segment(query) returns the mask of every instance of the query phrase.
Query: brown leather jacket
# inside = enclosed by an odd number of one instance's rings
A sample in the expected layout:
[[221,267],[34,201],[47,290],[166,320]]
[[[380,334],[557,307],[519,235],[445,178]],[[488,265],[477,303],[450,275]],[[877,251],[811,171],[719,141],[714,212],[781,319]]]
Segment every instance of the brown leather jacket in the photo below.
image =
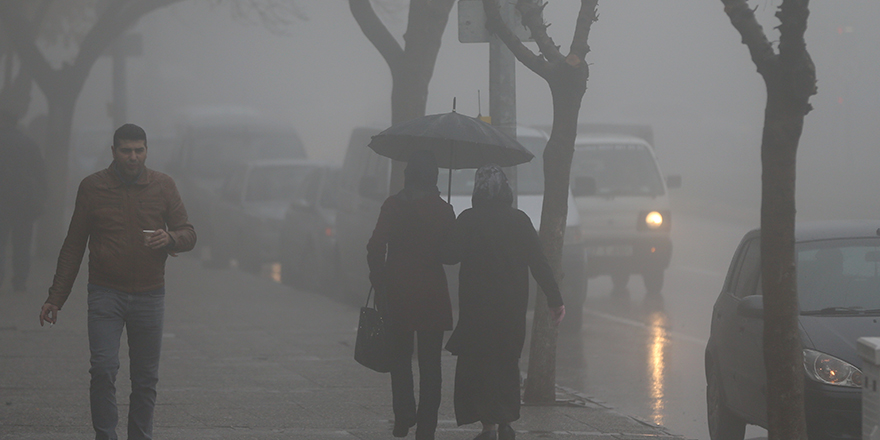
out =
[[[68,232],[59,256],[56,271],[47,302],[61,308],[69,295],[81,264],[86,245],[89,249],[89,283],[131,293],[150,291],[164,286],[165,260],[170,252],[182,252],[192,250],[197,239],[194,228],[188,221],[186,211],[172,177],[147,168],[132,185],[122,183],[112,164],[108,168],[86,177],[80,184]],[[173,245],[162,251],[145,247],[143,230],[166,229],[173,239]]]

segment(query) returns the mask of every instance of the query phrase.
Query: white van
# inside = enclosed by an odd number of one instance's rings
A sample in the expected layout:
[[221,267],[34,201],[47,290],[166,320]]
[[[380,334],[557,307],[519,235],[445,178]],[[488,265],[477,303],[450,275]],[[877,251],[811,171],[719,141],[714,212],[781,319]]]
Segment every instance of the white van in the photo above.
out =
[[670,235],[672,220],[667,188],[678,188],[681,183],[681,176],[663,178],[652,146],[646,138],[628,134],[593,131],[579,133],[575,143],[571,174],[571,186],[581,219],[581,230],[586,249],[587,273],[589,278],[605,275],[611,276],[615,293],[625,291],[630,274],[641,274],[648,294],[659,294],[662,290],[665,269],[669,266],[672,250]]

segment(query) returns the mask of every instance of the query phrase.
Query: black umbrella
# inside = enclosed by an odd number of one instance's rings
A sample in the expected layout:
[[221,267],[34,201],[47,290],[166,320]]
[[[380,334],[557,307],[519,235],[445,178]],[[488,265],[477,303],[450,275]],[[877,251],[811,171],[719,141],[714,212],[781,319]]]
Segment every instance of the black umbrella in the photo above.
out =
[[[434,153],[439,167],[451,169],[476,168],[489,163],[494,163],[503,167],[510,167],[530,161],[535,156],[514,139],[481,120],[452,111],[449,113],[429,115],[396,124],[374,136],[368,146],[380,155],[399,161],[407,161],[414,150],[429,150]],[[451,194],[451,171],[449,182]]]

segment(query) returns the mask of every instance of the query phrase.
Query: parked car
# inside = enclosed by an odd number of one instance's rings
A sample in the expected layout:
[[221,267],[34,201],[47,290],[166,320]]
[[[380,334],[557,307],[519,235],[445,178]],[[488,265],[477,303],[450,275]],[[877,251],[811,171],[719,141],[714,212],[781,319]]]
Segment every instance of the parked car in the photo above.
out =
[[[795,236],[800,341],[804,356],[806,421],[809,439],[861,439],[861,387],[863,383],[862,361],[856,352],[856,339],[865,336],[880,336],[880,221],[844,222],[840,221],[797,225]],[[745,235],[734,254],[723,287],[713,307],[710,336],[705,352],[705,363],[708,424],[712,440],[743,440],[746,424],[767,427],[767,385],[763,355],[763,303],[760,268],[760,230],[753,230]]]
[[247,161],[232,169],[231,174],[224,181],[218,198],[214,200],[209,209],[210,217],[216,233],[211,248],[212,264],[223,268],[234,258],[241,269],[251,272],[258,272],[263,263],[278,261],[279,257],[281,230],[285,215],[293,196],[301,186],[311,170],[324,165],[319,162],[295,159]]
[[681,183],[681,176],[673,175],[663,179],[651,141],[650,127],[617,125],[586,125],[581,128],[575,142],[571,174],[571,187],[581,218],[582,233],[587,253],[587,273],[589,278],[610,274],[615,292],[624,292],[631,274],[641,274],[648,294],[660,294],[664,280],[664,273],[671,260],[672,244],[670,236],[672,218],[667,188],[678,188]]
[[189,110],[182,114],[178,122],[174,139],[174,151],[165,169],[175,180],[191,221],[199,234],[199,245],[211,247],[218,225],[214,225],[209,214],[210,207],[216,200],[225,177],[230,175],[236,167],[245,162],[253,160],[306,159],[306,153],[302,142],[292,127],[267,117],[252,109],[235,107],[208,107]]
[[336,233],[337,200],[340,167],[325,165],[309,169],[300,186],[296,188],[282,224],[280,242],[281,281],[285,284],[315,291],[334,294],[339,284],[340,261]]

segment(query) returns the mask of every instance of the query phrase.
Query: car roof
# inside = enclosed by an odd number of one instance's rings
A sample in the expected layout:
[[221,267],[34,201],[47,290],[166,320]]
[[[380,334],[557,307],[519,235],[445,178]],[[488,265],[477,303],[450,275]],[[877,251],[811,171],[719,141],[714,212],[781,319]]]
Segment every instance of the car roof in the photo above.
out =
[[[795,227],[795,238],[796,242],[804,242],[820,240],[856,238],[871,238],[880,236],[880,220],[828,220],[824,221],[814,221],[798,222]],[[756,235],[760,233],[758,229],[754,229],[746,235]]]
[[582,133],[577,135],[575,142],[575,148],[577,148],[578,144],[595,144],[618,143],[638,144],[650,147],[650,145],[643,139],[639,137],[625,134],[607,133],[590,133],[586,134]]
[[278,166],[301,165],[311,165],[317,167],[331,167],[331,165],[327,162],[311,159],[259,159],[246,161],[244,163],[248,168]]

